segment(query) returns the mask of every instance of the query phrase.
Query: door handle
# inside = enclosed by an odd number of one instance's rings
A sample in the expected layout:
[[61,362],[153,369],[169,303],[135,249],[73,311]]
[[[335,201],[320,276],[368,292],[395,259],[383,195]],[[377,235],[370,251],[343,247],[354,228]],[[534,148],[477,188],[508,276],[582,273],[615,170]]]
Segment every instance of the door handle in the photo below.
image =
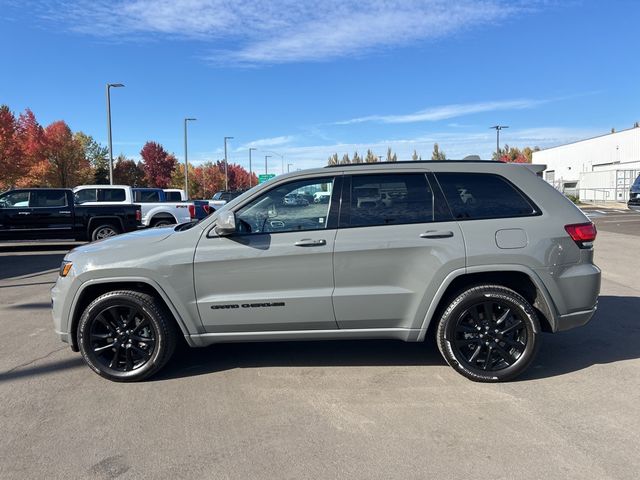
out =
[[436,239],[453,237],[454,233],[451,231],[428,231],[421,234],[420,233],[420,238]]
[[17,213],[20,215],[29,215],[32,213],[30,212],[21,212],[23,211]]
[[57,213],[62,214],[69,214],[72,212],[68,211],[60,211]]
[[294,243],[295,246],[304,247],[318,246],[322,246],[326,245],[326,240],[322,239],[318,240],[307,239],[303,239]]

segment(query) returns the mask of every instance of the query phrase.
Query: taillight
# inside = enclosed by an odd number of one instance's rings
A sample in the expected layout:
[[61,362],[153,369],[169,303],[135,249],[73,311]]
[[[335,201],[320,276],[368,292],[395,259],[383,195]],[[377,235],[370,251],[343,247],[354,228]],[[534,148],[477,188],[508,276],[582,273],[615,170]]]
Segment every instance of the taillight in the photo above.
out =
[[136,221],[140,222],[142,217],[140,208],[139,210],[138,208],[135,215]]
[[188,207],[190,216],[192,219],[196,217],[195,209],[195,205],[194,204],[190,204]]
[[203,206],[204,212],[205,210],[206,215],[209,215],[211,211],[211,209],[210,205],[206,204],[204,204]]
[[565,225],[565,229],[570,236],[580,248],[591,248],[596,237],[597,233],[595,223],[589,222],[587,223]]

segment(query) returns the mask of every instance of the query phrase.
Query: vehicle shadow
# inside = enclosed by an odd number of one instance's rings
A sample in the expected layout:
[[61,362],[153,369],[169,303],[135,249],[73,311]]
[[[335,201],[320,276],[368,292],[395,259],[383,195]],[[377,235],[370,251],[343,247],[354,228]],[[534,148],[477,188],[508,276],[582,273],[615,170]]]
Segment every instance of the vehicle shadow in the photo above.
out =
[[[179,349],[170,363],[149,381],[159,381],[194,376],[240,368],[282,367],[373,366],[432,366],[445,364],[433,340],[429,340],[425,343],[407,343],[395,340],[374,340],[346,341],[315,341],[219,344],[204,348],[192,349],[185,346]],[[543,335],[541,348],[533,364],[517,381],[526,381],[558,376],[582,370],[597,364],[606,364],[626,360],[640,358],[640,297],[601,296],[598,311],[590,323],[583,327],[561,333]]]
[[6,280],[17,277],[28,278],[27,276],[35,276],[40,274],[52,272],[58,269],[66,252],[43,254],[29,254],[7,255],[0,256],[1,267],[0,270],[0,280]]
[[532,366],[518,379],[523,381],[557,376],[585,369],[594,365],[611,363],[640,358],[640,297],[632,296],[600,296],[597,313],[587,325],[568,331],[543,336],[540,351]]

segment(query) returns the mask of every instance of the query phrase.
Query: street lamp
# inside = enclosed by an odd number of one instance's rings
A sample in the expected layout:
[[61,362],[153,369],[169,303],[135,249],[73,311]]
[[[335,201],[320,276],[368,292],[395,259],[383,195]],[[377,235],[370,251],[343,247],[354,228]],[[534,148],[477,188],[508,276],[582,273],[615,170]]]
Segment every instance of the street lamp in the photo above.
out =
[[272,156],[270,155],[265,155],[265,175],[268,174],[268,163],[267,165],[268,158],[272,158]]
[[229,136],[225,136],[224,139],[224,150],[225,170],[225,190],[228,191],[228,168],[227,149],[227,140],[233,139],[234,137]]
[[249,149],[249,165],[250,171],[249,186],[251,189],[252,185],[252,151],[257,151],[257,148],[252,147],[250,148]]
[[187,122],[192,121],[198,120],[195,118],[184,118],[184,154],[185,176],[185,189],[186,199],[189,199],[188,176],[188,157],[187,136]]
[[272,151],[265,151],[265,153],[270,153],[277,156],[281,158],[281,170],[284,175],[284,155],[282,155],[276,152]]
[[488,128],[493,129],[495,129],[497,137],[496,138],[496,151],[497,159],[499,159],[500,155],[499,138],[500,130],[504,129],[509,128],[509,126],[503,125],[496,125]]
[[287,173],[291,172],[290,171],[290,167],[294,165],[292,163],[288,163],[287,166]]
[[106,86],[107,115],[108,144],[109,152],[109,179],[111,186],[113,183],[113,154],[112,143],[111,120],[110,93],[110,88],[113,87],[115,88],[124,87],[125,85],[121,83],[107,83]]

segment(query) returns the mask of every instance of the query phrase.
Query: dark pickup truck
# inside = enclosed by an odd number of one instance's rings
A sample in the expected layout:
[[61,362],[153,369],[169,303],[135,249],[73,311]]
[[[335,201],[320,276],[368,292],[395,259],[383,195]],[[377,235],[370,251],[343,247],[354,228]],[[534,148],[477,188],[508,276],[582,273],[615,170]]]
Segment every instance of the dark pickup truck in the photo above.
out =
[[72,189],[34,188],[31,189],[16,189],[0,194],[0,239],[20,239],[65,238],[94,241],[121,233],[136,230],[141,226],[141,212],[139,204],[108,204],[97,206],[89,206],[75,205]]

